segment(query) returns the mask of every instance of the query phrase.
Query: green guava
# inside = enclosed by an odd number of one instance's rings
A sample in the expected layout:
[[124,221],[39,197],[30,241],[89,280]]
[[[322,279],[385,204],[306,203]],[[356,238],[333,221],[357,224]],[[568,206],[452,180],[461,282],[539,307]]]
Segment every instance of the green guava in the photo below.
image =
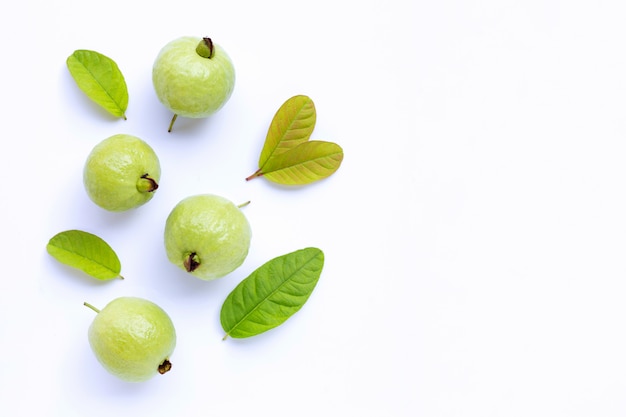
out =
[[226,275],[238,268],[244,261],[247,256],[251,240],[251,226],[239,207],[224,197],[211,194],[200,194],[185,198],[174,207],[166,220],[164,238],[166,253],[170,262],[198,278],[205,280],[212,280]]
[[169,127],[170,132],[177,116],[193,118],[202,118],[207,117],[222,108],[232,94],[235,84],[235,71],[232,61],[224,49],[210,39],[188,36],[184,36],[170,42],[163,47],[158,54],[153,65],[152,74],[153,85],[159,101],[174,114]]
[[168,314],[161,308],[153,302],[137,297],[122,297],[112,300],[101,311],[87,303],[84,304],[98,313],[90,326],[88,332],[88,339],[92,350],[100,364],[110,373],[125,381],[132,382],[139,382],[147,380],[158,374],[164,374],[172,368],[169,360],[176,346],[176,334],[174,326]]
[[157,188],[161,173],[159,160],[155,152],[146,142],[135,136],[124,134],[118,134],[105,139],[94,147],[88,156],[83,171],[83,181],[85,189],[90,199],[101,208],[111,211],[123,211],[138,207],[146,203],[152,199]]

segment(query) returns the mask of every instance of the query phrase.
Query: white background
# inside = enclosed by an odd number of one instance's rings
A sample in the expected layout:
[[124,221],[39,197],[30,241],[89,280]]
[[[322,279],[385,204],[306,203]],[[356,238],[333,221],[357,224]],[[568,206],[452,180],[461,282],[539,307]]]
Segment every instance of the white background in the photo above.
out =
[[[2,276],[0,282],[0,400],[2,415],[89,416],[330,415],[459,417],[480,416],[626,416],[625,192],[626,164],[626,2],[614,0],[587,1],[529,0],[242,1],[108,2],[24,0],[1,15],[2,75],[1,97]],[[217,193],[237,202],[252,201],[244,210],[255,233],[246,263],[229,276],[210,283],[191,278],[166,261],[162,240],[165,217],[182,197],[203,192]],[[171,315],[179,335],[171,372],[142,384],[127,384],[107,374],[94,359],[86,339],[93,313],[82,302],[101,306],[119,295],[139,295],[157,302]],[[323,249],[327,260],[318,285],[305,307],[282,326],[252,339],[221,341],[220,304],[233,287],[266,260],[308,245]],[[158,102],[151,86],[151,65],[162,45],[181,35],[210,36],[228,51],[237,68],[237,84],[230,102],[217,114],[206,120],[179,119],[172,134],[166,131],[171,115]],[[338,142],[346,153],[340,171],[326,180],[301,188],[278,187],[263,179],[243,180],[254,171],[269,122],[281,103],[295,94],[308,94],[315,102],[318,116],[313,138]],[[112,133],[132,133],[151,143],[162,161],[161,188],[149,204],[129,213],[103,212],[85,197],[81,168],[90,149]],[[116,60],[127,80],[130,98],[127,122],[109,117],[80,93],[65,66],[65,58],[80,48],[97,50]],[[56,262],[45,252],[46,241],[56,233],[72,227],[96,233],[110,243],[121,258],[125,280],[100,283]]]

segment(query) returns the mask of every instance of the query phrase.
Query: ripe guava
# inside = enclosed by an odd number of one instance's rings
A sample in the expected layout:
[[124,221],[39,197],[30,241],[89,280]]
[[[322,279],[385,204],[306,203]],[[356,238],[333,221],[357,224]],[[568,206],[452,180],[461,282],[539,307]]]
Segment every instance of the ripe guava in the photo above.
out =
[[154,150],[144,141],[138,137],[126,134],[117,134],[103,140],[92,149],[86,161],[83,172],[83,181],[86,192],[92,201],[99,206],[110,211],[123,211],[138,207],[146,203],[152,199],[157,188],[161,173],[159,160]]
[[175,265],[196,277],[205,280],[212,280],[226,275],[238,268],[244,261],[247,256],[251,240],[251,226],[239,207],[226,198],[211,194],[200,194],[185,198],[176,205],[170,213],[166,221],[164,236],[165,248],[168,259]]
[[153,65],[152,76],[153,85],[159,101],[167,108],[174,113],[168,131],[171,131],[177,116],[193,118],[205,118],[222,108],[232,94],[235,84],[235,71],[232,61],[223,48],[207,37],[203,38],[188,36],[184,36],[171,41],[162,48],[158,54]]
[[174,326],[168,314],[161,308],[153,302],[137,297],[121,297],[111,301],[101,311],[87,303],[84,304],[98,313],[90,326],[88,332],[89,343],[98,361],[108,372],[123,380],[130,382],[138,382],[147,380],[158,374],[164,374],[172,368],[169,360],[176,346],[176,334]]

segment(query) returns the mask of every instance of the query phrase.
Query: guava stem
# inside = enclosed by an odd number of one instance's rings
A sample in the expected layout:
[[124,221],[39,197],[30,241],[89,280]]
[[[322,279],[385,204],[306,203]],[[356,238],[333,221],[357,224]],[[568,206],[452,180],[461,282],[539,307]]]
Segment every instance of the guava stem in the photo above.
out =
[[251,203],[250,199],[249,201],[247,201],[238,205],[237,204],[237,208],[241,208],[240,209],[250,204]]
[[92,305],[86,302],[84,302],[84,305],[91,309],[97,313],[101,313],[99,312],[101,311]]
[[183,265],[186,271],[190,273],[194,271],[199,267],[201,263],[200,258],[195,252],[190,252],[192,253],[187,254],[184,259],[183,261]]
[[172,365],[170,361],[167,359],[165,359],[158,367],[157,369],[159,373],[161,375],[166,373],[171,370]]
[[260,170],[262,169],[258,169],[256,172],[251,175],[247,177],[246,176],[246,181],[249,181],[254,178],[259,177],[265,174]]
[[214,45],[211,39],[207,37],[204,37],[196,47],[196,51],[201,57],[205,58],[210,59],[214,56],[214,52],[215,50]]
[[172,119],[168,128],[168,132],[171,132],[173,128],[173,126],[178,116],[177,114],[174,114]]
[[137,182],[137,188],[139,192],[153,192],[158,189],[158,183],[148,174],[143,174]]

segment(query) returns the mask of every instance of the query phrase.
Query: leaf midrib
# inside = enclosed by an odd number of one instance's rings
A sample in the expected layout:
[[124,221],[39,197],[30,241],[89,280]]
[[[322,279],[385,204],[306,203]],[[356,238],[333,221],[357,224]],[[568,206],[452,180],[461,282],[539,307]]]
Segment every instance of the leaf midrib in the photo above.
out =
[[79,257],[84,260],[90,263],[100,266],[105,269],[111,272],[116,273],[118,273],[110,267],[100,262],[93,260],[93,259],[75,252],[62,248],[58,246],[52,245],[54,247],[66,253]]
[[289,169],[300,166],[303,166],[309,163],[333,157],[337,155],[343,154],[343,151],[339,150],[339,151],[327,154],[317,157],[293,163],[289,165],[279,165],[279,167],[273,170],[265,171],[264,174],[276,173],[277,172]]

